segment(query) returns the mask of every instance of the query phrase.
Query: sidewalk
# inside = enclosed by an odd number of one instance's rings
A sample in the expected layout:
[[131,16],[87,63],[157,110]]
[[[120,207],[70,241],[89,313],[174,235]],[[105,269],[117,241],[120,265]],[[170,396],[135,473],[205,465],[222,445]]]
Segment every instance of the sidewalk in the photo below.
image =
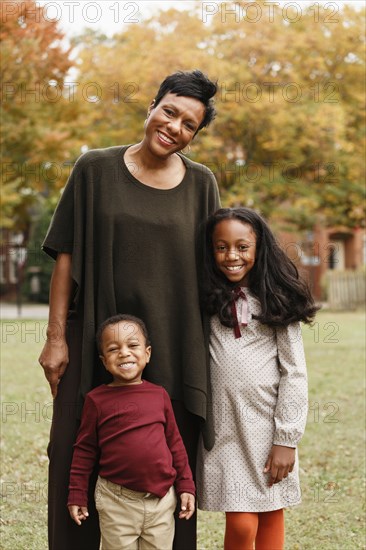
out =
[[48,305],[42,304],[23,304],[18,308],[17,304],[12,303],[8,303],[0,302],[0,319],[48,319]]

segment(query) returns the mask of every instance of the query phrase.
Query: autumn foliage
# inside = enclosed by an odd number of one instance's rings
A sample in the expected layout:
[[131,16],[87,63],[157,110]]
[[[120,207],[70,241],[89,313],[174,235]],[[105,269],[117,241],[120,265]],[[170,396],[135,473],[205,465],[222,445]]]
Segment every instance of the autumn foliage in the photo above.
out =
[[[56,196],[65,182],[70,164],[79,156],[82,146],[96,148],[141,140],[145,114],[161,80],[169,73],[198,67],[218,81],[217,120],[194,140],[190,157],[209,166],[217,176],[224,205],[244,204],[256,208],[272,219],[290,223],[301,229],[310,228],[319,220],[328,225],[361,226],[364,219],[364,109],[364,11],[347,4],[339,10],[334,2],[305,7],[295,2],[282,6],[259,1],[255,2],[197,3],[196,9],[189,11],[168,10],[127,26],[122,32],[111,37],[89,30],[74,40],[72,61],[56,23],[25,16],[26,12],[7,17],[1,32],[3,63],[3,167],[5,222],[8,226],[29,223],[34,205],[47,196]],[[23,10],[36,9],[34,1],[20,2]],[[22,89],[37,91],[22,94]],[[212,6],[204,12],[204,4]]]

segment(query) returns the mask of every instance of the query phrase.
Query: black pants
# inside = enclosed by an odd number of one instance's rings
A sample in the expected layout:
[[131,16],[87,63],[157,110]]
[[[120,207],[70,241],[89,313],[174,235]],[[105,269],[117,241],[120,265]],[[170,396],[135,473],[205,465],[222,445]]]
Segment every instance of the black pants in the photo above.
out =
[[[67,502],[70,468],[74,444],[79,424],[77,417],[77,399],[80,380],[80,347],[82,332],[81,325],[76,321],[70,321],[68,326],[69,364],[59,385],[57,397],[54,402],[54,412],[48,449],[49,461],[48,524],[49,550],[99,550],[100,536],[98,517],[94,502],[94,488],[97,475],[97,470],[92,477],[89,489],[88,519],[82,522],[81,526],[76,525],[70,517],[67,508]],[[199,430],[199,418],[187,411],[181,401],[173,401],[173,408],[182,437],[185,444],[193,473],[195,472],[195,464]],[[196,550],[196,514],[189,520],[180,520],[176,516],[176,533],[173,546],[174,550]]]

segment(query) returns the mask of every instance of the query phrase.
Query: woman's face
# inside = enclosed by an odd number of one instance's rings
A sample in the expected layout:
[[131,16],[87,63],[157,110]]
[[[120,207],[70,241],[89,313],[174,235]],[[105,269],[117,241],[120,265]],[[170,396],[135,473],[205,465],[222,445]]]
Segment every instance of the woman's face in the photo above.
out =
[[168,93],[164,96],[155,108],[153,102],[149,108],[148,117],[145,126],[145,133],[144,142],[156,156],[168,156],[183,149],[190,143],[198,129],[205,115],[205,108],[202,102],[194,98]]

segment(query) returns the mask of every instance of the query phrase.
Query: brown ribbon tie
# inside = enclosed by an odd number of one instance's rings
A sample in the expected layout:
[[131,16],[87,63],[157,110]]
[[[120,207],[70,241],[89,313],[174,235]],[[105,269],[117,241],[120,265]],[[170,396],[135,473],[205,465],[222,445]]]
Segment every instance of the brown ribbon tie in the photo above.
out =
[[[248,322],[248,305],[247,298],[243,290],[239,287],[234,290],[233,294],[233,298],[231,304],[231,308],[232,316],[235,322],[234,327],[234,334],[236,339],[241,337],[240,326],[247,326]],[[243,299],[241,311],[241,318],[239,323],[237,312],[236,302],[239,298]]]

